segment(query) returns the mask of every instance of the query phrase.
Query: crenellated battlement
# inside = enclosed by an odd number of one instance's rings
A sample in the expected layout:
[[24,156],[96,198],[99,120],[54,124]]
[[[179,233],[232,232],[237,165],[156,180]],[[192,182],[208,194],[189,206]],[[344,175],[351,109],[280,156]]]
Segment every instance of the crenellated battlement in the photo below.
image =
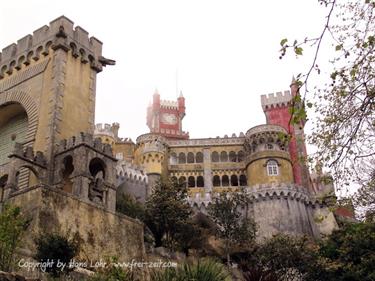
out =
[[116,134],[118,131],[119,127],[119,123],[107,124],[108,123],[102,124],[103,123],[99,123],[95,125],[94,135],[106,135],[110,136],[114,138],[117,138]]
[[85,145],[92,148],[97,151],[111,157],[113,157],[113,155],[112,148],[110,144],[103,144],[101,139],[99,138],[94,138],[93,135],[81,132],[78,136],[74,136],[68,139],[65,139],[61,140],[59,145],[57,145],[56,150],[56,154],[59,154],[68,150],[70,150],[76,147],[81,145]]
[[35,155],[32,146],[28,146],[24,148],[22,144],[18,143],[16,143],[12,154],[9,156],[10,158],[15,157],[20,158],[27,161],[28,162],[36,165],[40,167],[45,168],[47,165],[47,161],[45,155],[40,151],[36,151]]
[[126,181],[132,181],[132,182],[141,184],[146,186],[148,183],[148,178],[146,174],[142,168],[141,167],[125,161],[121,161],[123,162],[118,163],[116,167],[116,173],[118,178],[121,182]]
[[31,61],[37,61],[43,56],[47,56],[51,50],[62,49],[66,51],[71,51],[72,56],[76,58],[80,57],[81,63],[90,63],[91,68],[99,72],[101,71],[103,66],[112,65],[116,62],[102,57],[102,42],[94,37],[89,37],[89,33],[79,26],[74,27],[74,23],[64,15],[50,22],[49,26],[46,25],[34,31],[32,35],[27,35],[17,41],[17,44],[14,43],[4,48],[0,54],[0,79],[4,78],[6,74],[11,75],[15,70],[19,70],[24,66],[30,65]]
[[[259,185],[255,185],[244,189],[246,197],[249,199],[249,203],[253,203],[262,200],[271,200],[288,199],[293,200],[300,201],[307,205],[321,205],[324,203],[311,197],[309,193],[306,192],[304,188],[299,187],[293,184],[261,184]],[[199,208],[204,207],[205,209],[217,197],[221,195],[218,193],[213,194],[209,193],[200,194],[202,193],[197,193],[192,196],[188,196],[188,201],[191,206],[195,206]],[[233,193],[229,194],[227,196],[233,195]]]
[[269,108],[277,107],[288,106],[292,99],[292,96],[289,90],[287,90],[283,92],[285,93],[279,92],[275,93],[277,94],[272,93],[267,95],[261,95],[261,103],[263,110],[265,110]]
[[160,104],[162,108],[171,109],[178,109],[178,102],[176,101],[165,100],[162,100],[161,99]]

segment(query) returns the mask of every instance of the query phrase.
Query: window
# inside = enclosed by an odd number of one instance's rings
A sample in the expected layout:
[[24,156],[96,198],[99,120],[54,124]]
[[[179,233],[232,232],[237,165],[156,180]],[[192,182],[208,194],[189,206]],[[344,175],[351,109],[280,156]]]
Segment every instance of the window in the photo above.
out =
[[237,175],[231,175],[231,186],[238,186],[238,179]]
[[247,179],[245,175],[240,175],[240,186],[246,186],[247,184]]
[[222,176],[222,186],[229,186],[229,177],[227,175],[223,175],[225,176]]
[[222,185],[221,184],[220,177],[217,175],[216,174],[213,178],[213,185],[214,187],[218,187]]
[[220,161],[223,162],[228,162],[228,155],[226,151],[222,151],[220,155]]
[[195,187],[195,178],[193,176],[189,176],[188,179],[188,187]]
[[180,154],[179,152],[179,156],[178,163],[181,164],[185,164],[186,162],[186,155],[185,154],[181,152]]
[[235,152],[234,151],[230,151],[229,156],[229,161],[232,162],[237,162],[237,156]]
[[218,152],[214,151],[211,156],[212,162],[219,162],[219,156]]
[[267,163],[267,171],[269,176],[274,176],[278,175],[278,163],[274,160],[269,160]]
[[202,152],[198,152],[196,155],[196,163],[203,163],[203,153]]
[[198,176],[197,179],[197,187],[204,187],[204,180],[203,176]]
[[191,152],[190,151],[187,155],[187,163],[194,163],[195,162],[194,159],[194,154]]

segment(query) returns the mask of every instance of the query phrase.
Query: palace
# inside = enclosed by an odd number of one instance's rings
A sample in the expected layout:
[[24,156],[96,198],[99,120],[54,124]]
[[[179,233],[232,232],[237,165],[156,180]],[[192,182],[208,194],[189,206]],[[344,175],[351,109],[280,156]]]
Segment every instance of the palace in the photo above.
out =
[[[291,125],[289,109],[294,96],[298,95],[297,88],[293,80],[290,91],[261,97],[261,104],[268,123],[248,129],[246,133],[219,138],[190,139],[188,134],[182,130],[182,122],[185,115],[185,100],[182,95],[175,101],[161,100],[158,93],[153,94],[153,103],[147,110],[147,122],[150,132],[139,136],[135,143],[130,139],[118,137],[119,123],[95,125],[94,120],[97,75],[104,67],[116,63],[102,55],[102,42],[89,34],[66,17],[62,16],[3,49],[0,55],[0,179],[1,205],[10,203],[21,206],[23,212],[32,219],[28,231],[33,235],[47,231],[70,232],[79,235],[82,242],[80,255],[86,257],[115,256],[124,260],[136,259],[141,260],[145,257],[142,223],[116,212],[116,199],[123,193],[129,193],[143,203],[151,193],[153,185],[163,175],[173,177],[182,184],[186,184],[189,190],[189,202],[196,212],[205,212],[213,197],[222,192],[245,191],[249,197],[250,205],[246,212],[254,218],[259,227],[259,237],[268,237],[275,233],[305,234],[318,237],[329,233],[338,226],[332,213],[320,198],[322,194],[332,190],[332,185],[324,185],[321,172],[311,174],[302,160],[306,158],[304,135],[304,121]],[[32,259],[35,246],[32,236],[28,235],[24,244],[23,255]]]
[[188,187],[189,201],[197,212],[205,212],[213,197],[223,192],[246,191],[253,200],[249,211],[258,223],[260,236],[269,236],[280,231],[296,234],[306,234],[318,237],[326,232],[326,227],[319,227],[316,223],[317,217],[326,219],[329,231],[336,226],[333,216],[316,198],[333,191],[333,186],[322,179],[327,178],[321,171],[310,173],[305,162],[307,156],[304,135],[304,120],[297,124],[292,124],[290,110],[292,100],[298,93],[298,86],[293,78],[290,90],[261,96],[261,105],[266,116],[267,123],[250,128],[247,132],[236,135],[212,138],[190,139],[188,133],[182,130],[182,122],[185,115],[185,98],[180,94],[176,101],[161,100],[159,92],[154,92],[152,104],[147,108],[147,122],[150,132],[139,136],[135,143],[129,139],[121,139],[118,135],[119,124],[96,124],[95,136],[100,137],[103,143],[111,144],[117,160],[117,194],[125,193],[133,195],[135,199],[144,202],[152,191],[153,184],[163,176],[167,176]]

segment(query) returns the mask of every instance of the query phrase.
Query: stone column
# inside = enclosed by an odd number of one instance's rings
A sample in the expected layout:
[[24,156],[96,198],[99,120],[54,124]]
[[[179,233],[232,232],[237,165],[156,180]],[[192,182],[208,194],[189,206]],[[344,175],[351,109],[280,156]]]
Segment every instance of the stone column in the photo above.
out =
[[212,177],[211,160],[211,156],[210,149],[208,148],[204,148],[203,151],[203,162],[204,176],[205,192],[207,192],[211,193],[212,189]]

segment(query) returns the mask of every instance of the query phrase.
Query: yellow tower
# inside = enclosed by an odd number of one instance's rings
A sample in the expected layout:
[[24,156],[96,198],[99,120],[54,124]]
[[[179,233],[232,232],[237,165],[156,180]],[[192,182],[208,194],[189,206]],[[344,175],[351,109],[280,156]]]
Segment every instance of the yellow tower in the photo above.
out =
[[293,172],[290,157],[288,150],[287,136],[287,132],[283,127],[275,125],[259,125],[248,130],[246,134],[245,145],[245,149],[247,153],[246,162],[247,177],[249,186],[260,184],[279,183],[293,183]]
[[163,136],[154,134],[145,134],[137,137],[137,147],[135,153],[135,163],[141,165],[147,174],[148,175],[149,187],[150,190],[148,190],[147,195],[151,194],[151,189],[154,185],[156,181],[160,179],[161,175],[165,173],[166,169],[166,164],[165,157],[167,150],[166,140]]
[[[63,16],[51,21],[49,26],[44,26],[34,31],[32,35],[28,35],[3,49],[0,55],[0,174],[7,174],[7,164],[15,143],[19,143],[24,147],[31,147],[35,151],[43,152],[48,163],[49,181],[51,181],[53,166],[53,155],[56,147],[60,141],[82,132],[93,134],[94,130],[96,75],[106,64],[113,64],[115,62],[102,57],[102,43],[94,37],[89,37],[88,32],[78,26],[74,28],[74,22]],[[20,171],[20,184],[29,185],[29,173]]]

